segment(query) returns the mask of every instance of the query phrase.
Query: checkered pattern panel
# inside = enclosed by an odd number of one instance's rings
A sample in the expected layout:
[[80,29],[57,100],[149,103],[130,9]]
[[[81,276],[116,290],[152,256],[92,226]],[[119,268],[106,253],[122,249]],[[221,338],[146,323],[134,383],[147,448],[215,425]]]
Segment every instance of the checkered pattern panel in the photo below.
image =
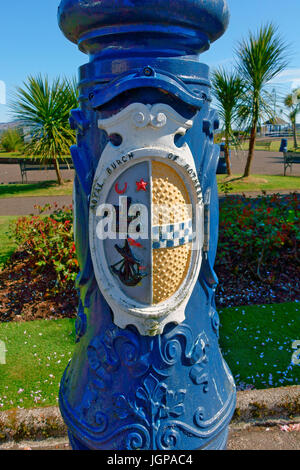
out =
[[154,226],[152,229],[152,248],[155,249],[167,248],[171,248],[183,245],[189,243],[193,241],[193,234],[192,219],[179,223],[159,226]]

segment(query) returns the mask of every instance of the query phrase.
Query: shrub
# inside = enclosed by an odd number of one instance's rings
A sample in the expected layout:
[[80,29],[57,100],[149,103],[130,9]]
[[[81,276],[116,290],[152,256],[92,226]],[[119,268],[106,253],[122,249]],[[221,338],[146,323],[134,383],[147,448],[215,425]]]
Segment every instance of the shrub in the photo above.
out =
[[[72,206],[59,208],[55,203],[54,207],[48,204],[43,207],[36,206],[39,210],[39,216],[27,216],[19,218],[15,223],[14,228],[14,234],[20,250],[26,251],[29,256],[31,262],[36,266],[36,270],[40,272],[51,269],[55,271],[57,280],[55,288],[59,290],[66,287],[66,284],[74,282],[78,272],[78,264],[75,252],[75,244],[73,240],[73,221]],[[42,214],[46,211],[51,209],[54,211],[49,215]]]
[[255,277],[263,281],[273,279],[267,273],[276,267],[283,254],[285,261],[289,258],[293,263],[297,258],[297,247],[300,239],[299,220],[299,201],[296,194],[292,194],[283,202],[279,195],[268,196],[264,194],[256,199],[246,198],[245,196],[236,198],[227,197],[220,211],[220,226],[217,263],[222,264],[227,264],[231,272],[242,274],[249,269]]
[[23,148],[24,144],[23,138],[21,134],[18,130],[14,129],[9,129],[5,131],[4,131],[1,137],[1,141],[0,142],[2,147],[4,151],[9,152],[13,152],[21,150]]

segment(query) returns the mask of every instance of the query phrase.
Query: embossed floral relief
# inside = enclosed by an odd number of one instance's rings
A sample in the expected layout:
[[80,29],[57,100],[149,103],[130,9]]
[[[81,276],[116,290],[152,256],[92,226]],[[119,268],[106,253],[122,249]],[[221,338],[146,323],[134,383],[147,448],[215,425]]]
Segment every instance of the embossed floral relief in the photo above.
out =
[[127,418],[128,414],[133,414],[142,419],[148,427],[152,426],[156,429],[158,428],[160,420],[171,417],[179,417],[185,412],[184,402],[186,390],[181,390],[177,391],[169,390],[166,384],[161,382],[150,373],[145,379],[140,387],[138,388],[132,401],[123,395],[120,395],[117,400],[117,414],[122,419]]

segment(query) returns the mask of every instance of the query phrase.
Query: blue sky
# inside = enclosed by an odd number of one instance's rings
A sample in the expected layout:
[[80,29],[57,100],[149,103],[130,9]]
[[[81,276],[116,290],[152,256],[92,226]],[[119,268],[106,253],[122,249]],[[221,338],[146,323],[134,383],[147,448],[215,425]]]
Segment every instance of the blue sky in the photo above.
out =
[[[27,76],[39,73],[46,74],[51,78],[60,74],[70,76],[75,75],[79,66],[88,61],[87,57],[77,50],[76,46],[65,39],[58,27],[56,15],[60,0],[12,0],[8,1],[0,0],[0,122],[10,121],[7,105],[3,104],[4,84],[6,89],[6,101],[8,101],[16,86],[20,86]],[[221,64],[227,67],[231,66],[233,58],[233,51],[238,41],[243,37],[247,36],[248,30],[255,30],[262,24],[271,21],[278,25],[280,33],[291,46],[292,55],[288,69],[275,79],[273,84],[280,95],[290,91],[292,87],[300,86],[300,36],[299,32],[300,0],[228,0],[231,16],[230,26],[224,36],[211,46],[210,50],[201,55],[201,61],[213,67]]]

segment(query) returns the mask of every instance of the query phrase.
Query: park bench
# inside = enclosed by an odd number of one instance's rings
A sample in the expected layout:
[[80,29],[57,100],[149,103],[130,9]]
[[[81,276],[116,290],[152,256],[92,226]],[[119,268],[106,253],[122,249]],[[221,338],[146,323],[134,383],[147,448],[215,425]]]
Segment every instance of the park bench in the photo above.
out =
[[284,153],[283,151],[284,159],[284,176],[286,176],[286,171],[289,166],[292,173],[292,165],[295,164],[299,164],[300,162],[300,153],[298,153],[290,151],[285,151]]
[[271,147],[271,143],[273,142],[269,141],[257,141],[256,143],[256,147],[260,147],[264,149],[264,150],[268,150],[269,151]]
[[[40,163],[35,161],[29,160],[30,161],[22,160],[19,162],[22,179],[22,183],[26,182],[27,184],[27,172],[32,171],[51,170],[55,170],[55,168],[53,164]],[[60,163],[59,166],[60,170],[67,170],[74,169],[73,163],[71,162],[63,162],[65,163]]]

